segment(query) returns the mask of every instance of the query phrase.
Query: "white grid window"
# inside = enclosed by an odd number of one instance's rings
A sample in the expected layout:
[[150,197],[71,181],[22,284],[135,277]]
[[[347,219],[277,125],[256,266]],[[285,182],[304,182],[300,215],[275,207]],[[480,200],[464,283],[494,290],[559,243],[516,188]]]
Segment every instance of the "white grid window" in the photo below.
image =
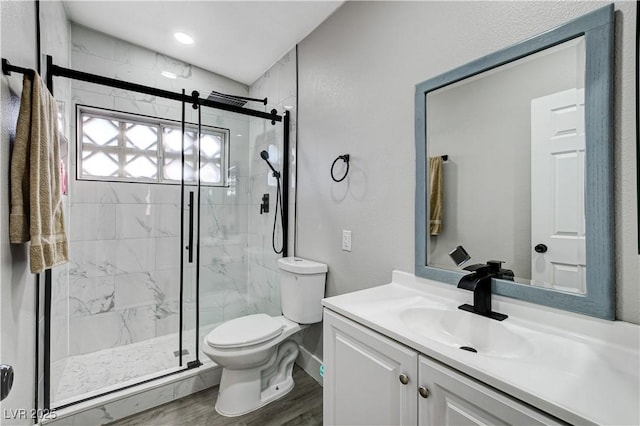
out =
[[[79,179],[139,182],[179,183],[182,175],[182,128],[180,123],[93,108],[79,108],[78,117],[78,143]],[[195,182],[199,171],[202,184],[217,186],[226,186],[229,130],[202,125],[200,144],[200,167],[196,167],[198,160],[197,137],[197,126],[190,124],[185,126],[184,145],[184,177],[186,182]]]

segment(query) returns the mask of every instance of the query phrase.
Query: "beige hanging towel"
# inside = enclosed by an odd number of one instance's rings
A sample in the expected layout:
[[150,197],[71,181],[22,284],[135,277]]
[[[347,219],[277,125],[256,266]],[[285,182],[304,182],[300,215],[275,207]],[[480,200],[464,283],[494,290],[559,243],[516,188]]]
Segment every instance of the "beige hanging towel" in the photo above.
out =
[[443,188],[442,165],[443,160],[441,156],[437,156],[433,157],[429,157],[429,192],[430,196],[429,203],[429,231],[430,235],[439,235],[442,229],[442,208]]
[[39,273],[45,270],[68,261],[68,247],[64,223],[62,199],[61,194],[60,154],[57,109],[56,101],[46,88],[38,74],[34,72],[33,80],[25,74],[13,153],[11,159],[11,178],[10,243],[21,243],[30,241],[30,269],[32,273]]

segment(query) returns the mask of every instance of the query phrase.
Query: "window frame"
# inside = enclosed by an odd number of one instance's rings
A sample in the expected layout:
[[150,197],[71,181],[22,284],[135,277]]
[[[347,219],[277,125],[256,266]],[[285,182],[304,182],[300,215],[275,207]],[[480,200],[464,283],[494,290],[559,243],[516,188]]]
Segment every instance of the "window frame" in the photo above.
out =
[[[122,111],[79,104],[76,104],[76,174],[75,178],[79,181],[94,181],[124,183],[172,185],[181,185],[181,179],[173,180],[165,177],[164,167],[166,158],[177,158],[174,153],[165,156],[164,129],[174,129],[181,130],[181,121],[150,116]],[[82,170],[84,146],[83,117],[87,115],[107,120],[116,120],[130,124],[138,124],[157,128],[156,161],[156,178],[85,175]],[[200,181],[200,186],[219,187],[228,187],[230,162],[229,156],[230,148],[230,129],[207,125],[201,125],[201,135],[221,136],[222,141],[220,149],[220,183]],[[126,147],[121,140],[121,135],[118,135],[118,146],[99,149],[99,151],[123,154],[141,152],[146,150]],[[185,131],[198,134],[198,123],[185,122]],[[198,185],[198,180],[184,180],[186,185]],[[201,153],[199,169],[207,163],[203,162],[203,156]],[[193,157],[196,162],[198,157],[196,149]],[[121,173],[123,165],[119,164]],[[182,157],[179,152],[177,157]]]

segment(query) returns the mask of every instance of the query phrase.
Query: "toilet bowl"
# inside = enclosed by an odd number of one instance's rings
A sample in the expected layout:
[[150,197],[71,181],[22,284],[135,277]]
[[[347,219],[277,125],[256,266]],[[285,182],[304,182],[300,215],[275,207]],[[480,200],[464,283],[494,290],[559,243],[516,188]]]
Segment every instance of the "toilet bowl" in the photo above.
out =
[[238,416],[255,410],[287,394],[293,387],[292,370],[299,351],[297,343],[290,338],[310,324],[321,321],[322,317],[321,299],[324,295],[325,280],[327,268],[326,264],[291,257],[278,259],[283,316],[273,317],[262,313],[249,315],[227,321],[215,328],[205,338],[201,350],[223,369],[215,410],[223,416]]

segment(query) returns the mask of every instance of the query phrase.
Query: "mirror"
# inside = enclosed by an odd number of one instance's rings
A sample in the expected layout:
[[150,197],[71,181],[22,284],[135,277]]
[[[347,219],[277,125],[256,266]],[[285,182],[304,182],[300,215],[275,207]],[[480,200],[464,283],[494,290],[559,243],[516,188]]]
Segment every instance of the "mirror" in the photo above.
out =
[[436,195],[441,197],[441,207],[438,212],[428,206],[430,218],[438,216],[439,226],[430,228],[428,266],[456,270],[448,255],[452,248],[461,245],[469,251],[474,264],[495,258],[504,261],[504,267],[513,271],[517,282],[585,294],[584,187],[579,177],[584,175],[584,97],[585,41],[580,37],[430,92],[426,95],[427,157],[448,156],[447,161],[439,166],[440,177]]
[[416,275],[456,284],[465,273],[450,260],[449,253],[460,244],[470,253],[470,263],[482,263],[494,259],[504,261],[503,268],[513,272],[514,280],[494,279],[493,291],[498,294],[605,318],[614,319],[613,222],[612,54],[613,6],[607,6],[543,34],[421,83],[416,88]]

